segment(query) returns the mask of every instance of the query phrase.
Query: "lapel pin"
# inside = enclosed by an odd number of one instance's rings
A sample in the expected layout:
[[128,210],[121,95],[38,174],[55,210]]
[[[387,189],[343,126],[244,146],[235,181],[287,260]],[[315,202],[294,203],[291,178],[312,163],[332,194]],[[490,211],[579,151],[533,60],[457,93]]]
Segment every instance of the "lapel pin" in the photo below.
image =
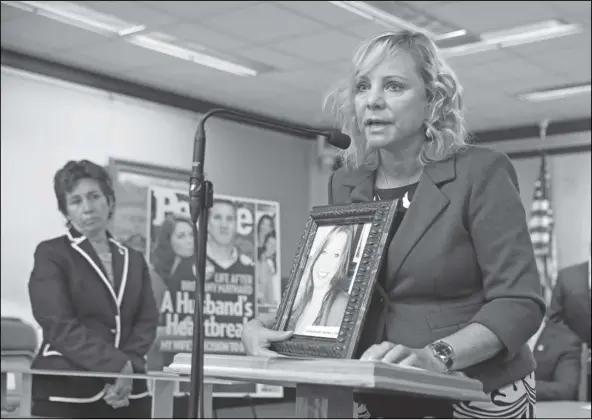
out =
[[120,247],[119,250],[120,255],[123,255],[124,253],[124,252]]
[[539,344],[537,347],[537,351],[542,351],[544,350],[544,346],[543,344]]
[[406,210],[407,209],[410,207],[410,200],[408,198],[408,192],[406,192],[403,198],[403,206]]

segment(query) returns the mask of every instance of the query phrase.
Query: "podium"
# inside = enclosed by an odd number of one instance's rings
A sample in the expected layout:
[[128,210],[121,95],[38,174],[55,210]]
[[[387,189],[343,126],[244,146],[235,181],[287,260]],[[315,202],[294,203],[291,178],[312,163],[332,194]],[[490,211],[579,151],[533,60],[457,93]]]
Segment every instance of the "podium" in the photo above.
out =
[[[293,358],[284,357],[271,358],[205,354],[204,377],[209,380],[214,379],[266,384],[296,388],[296,418],[353,418],[353,403],[354,393],[359,392],[391,393],[426,396],[454,400],[489,401],[480,382],[463,376],[438,374],[414,368],[409,368],[378,362],[343,359]],[[168,372],[184,376],[191,373],[191,354],[178,354],[171,365],[164,369]]]

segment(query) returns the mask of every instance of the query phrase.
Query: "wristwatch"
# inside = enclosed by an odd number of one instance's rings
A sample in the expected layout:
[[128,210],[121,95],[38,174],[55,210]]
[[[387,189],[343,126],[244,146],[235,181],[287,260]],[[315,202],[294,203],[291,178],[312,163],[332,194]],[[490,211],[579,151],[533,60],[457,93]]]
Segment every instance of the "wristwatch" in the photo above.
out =
[[445,373],[450,373],[451,370],[454,363],[455,355],[453,348],[445,342],[440,340],[428,345],[428,346],[437,360],[441,362],[445,368]]

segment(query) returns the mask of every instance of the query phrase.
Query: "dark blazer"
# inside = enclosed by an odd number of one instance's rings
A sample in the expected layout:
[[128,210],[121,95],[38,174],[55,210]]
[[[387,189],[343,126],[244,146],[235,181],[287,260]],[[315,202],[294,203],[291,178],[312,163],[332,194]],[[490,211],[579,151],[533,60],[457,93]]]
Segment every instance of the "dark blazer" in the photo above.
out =
[[534,346],[533,351],[537,365],[535,373],[536,387],[536,396],[538,401],[549,401],[576,400],[579,386],[580,372],[581,341],[566,326],[551,321],[547,323]]
[[[38,369],[89,371],[113,373],[119,373],[129,359],[132,363],[136,373],[145,372],[146,355],[155,338],[158,319],[158,312],[154,298],[148,268],[144,258],[139,252],[125,247],[109,236],[113,262],[114,286],[110,283],[101,262],[89,241],[72,228],[66,235],[42,242],[36,248],[33,268],[29,283],[29,291],[33,314],[43,331],[43,344],[31,367]],[[67,402],[92,402],[101,399],[106,383],[113,383],[113,379],[48,376],[34,376],[33,399]],[[146,381],[135,380],[131,398],[139,398],[147,395]]]
[[591,309],[590,292],[588,284],[588,262],[584,262],[579,264],[567,267],[559,271],[557,280],[554,289],[549,311],[549,316],[553,321],[565,323],[578,337],[590,347],[591,345]]
[[[443,161],[429,164],[424,168],[410,206],[388,249],[383,272],[385,288],[390,300],[386,317],[370,315],[367,330],[378,334],[371,338],[364,332],[361,346],[366,347],[383,339],[415,348],[420,348],[436,340],[450,335],[471,323],[479,323],[489,328],[500,338],[506,349],[498,356],[464,370],[467,375],[483,381],[485,393],[511,383],[534,371],[535,361],[527,342],[540,326],[545,310],[533,248],[528,231],[525,212],[519,193],[516,173],[507,155],[482,147],[468,146],[466,150]],[[350,171],[340,167],[331,177],[329,185],[329,202],[336,204],[373,200],[374,171],[365,169]],[[380,306],[381,297],[371,307]]]

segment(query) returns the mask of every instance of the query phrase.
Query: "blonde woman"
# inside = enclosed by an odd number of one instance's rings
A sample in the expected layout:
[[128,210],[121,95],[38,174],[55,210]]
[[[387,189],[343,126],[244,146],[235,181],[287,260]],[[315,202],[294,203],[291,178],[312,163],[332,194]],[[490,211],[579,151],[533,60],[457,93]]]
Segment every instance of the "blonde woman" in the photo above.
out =
[[[541,324],[545,311],[534,254],[515,170],[507,156],[487,148],[468,145],[464,119],[461,85],[433,42],[424,34],[404,31],[385,34],[363,43],[354,54],[350,76],[330,94],[328,103],[343,131],[352,137],[352,144],[342,155],[344,166],[333,173],[329,183],[329,202],[334,204],[397,199],[410,202],[409,208],[398,215],[379,282],[388,299],[375,299],[366,318],[358,355],[363,359],[417,367],[439,373],[461,373],[481,381],[490,398],[488,402],[444,401],[388,395],[359,395],[359,416],[378,418],[533,418],[535,414],[535,360],[527,342]],[[288,339],[292,333],[269,331],[273,319],[252,320],[244,329],[243,340],[249,354],[270,354],[269,342]]]

